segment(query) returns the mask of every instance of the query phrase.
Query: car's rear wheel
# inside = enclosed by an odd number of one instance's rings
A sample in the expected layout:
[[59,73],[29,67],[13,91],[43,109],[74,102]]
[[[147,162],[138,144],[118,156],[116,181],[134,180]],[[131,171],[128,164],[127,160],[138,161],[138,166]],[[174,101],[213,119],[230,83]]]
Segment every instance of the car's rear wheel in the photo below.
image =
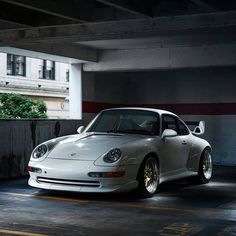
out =
[[203,184],[208,183],[210,180],[212,176],[212,168],[213,170],[212,157],[211,150],[208,148],[206,148],[203,152],[201,156],[201,158],[199,164],[198,176],[197,177],[198,183]]
[[144,197],[151,197],[157,190],[159,183],[159,165],[157,160],[158,159],[152,156],[148,156],[143,162],[141,166],[138,174],[138,178],[139,184],[137,190],[140,195]]

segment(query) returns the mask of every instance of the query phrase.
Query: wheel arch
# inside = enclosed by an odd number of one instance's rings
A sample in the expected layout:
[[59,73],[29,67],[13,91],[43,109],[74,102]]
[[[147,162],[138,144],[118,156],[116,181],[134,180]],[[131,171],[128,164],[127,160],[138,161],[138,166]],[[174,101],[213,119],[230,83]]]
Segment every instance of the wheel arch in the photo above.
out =
[[[196,172],[198,172],[200,164],[201,159],[205,151],[205,150],[209,149],[212,153],[212,149],[210,145],[206,145],[200,149],[197,158],[189,159],[188,162],[189,160],[189,164],[186,165],[191,169],[192,166],[194,170]],[[195,161],[193,160],[195,159]]]
[[201,154],[199,160],[199,164],[200,162],[200,161],[204,153],[208,148],[212,154],[212,149],[210,145],[206,145],[208,146],[205,146],[201,152]]
[[210,149],[211,153],[212,151],[212,149],[210,145],[209,145],[205,147],[203,151],[207,150],[205,149]]
[[203,174],[202,167],[203,163],[204,155],[207,150],[209,150],[210,154],[212,151],[212,150],[210,146],[206,146],[203,150],[200,157],[198,169],[198,183],[203,184],[208,183],[210,181],[212,174],[212,154],[211,157],[211,177],[210,175],[209,179]]
[[197,172],[198,172],[200,161],[202,156],[206,149],[209,149],[212,153],[212,148],[210,144],[204,139],[194,136],[193,135],[194,139],[192,141],[192,145],[189,152],[188,157],[187,164],[187,168],[192,171]]
[[209,149],[211,153],[212,151],[212,149],[210,145],[205,146],[204,148],[202,148],[200,157],[199,158],[199,163],[200,161],[200,160],[202,157],[205,151],[208,149]]
[[157,153],[153,152],[150,152],[146,154],[143,159],[139,166],[136,177],[137,180],[140,172],[140,170],[142,166],[145,162],[147,158],[151,156],[155,157],[158,163],[159,169],[160,172],[160,161],[158,156]]

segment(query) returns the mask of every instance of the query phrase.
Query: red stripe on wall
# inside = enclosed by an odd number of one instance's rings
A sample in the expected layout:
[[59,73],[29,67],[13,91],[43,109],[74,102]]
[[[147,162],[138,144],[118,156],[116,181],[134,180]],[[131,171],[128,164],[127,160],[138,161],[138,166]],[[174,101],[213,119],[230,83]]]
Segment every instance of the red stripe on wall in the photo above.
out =
[[97,113],[104,109],[120,107],[144,107],[168,110],[180,115],[236,115],[236,103],[203,103],[181,104],[128,104],[130,105],[124,104],[102,103],[96,102],[92,102],[84,101],[83,104],[83,113]]

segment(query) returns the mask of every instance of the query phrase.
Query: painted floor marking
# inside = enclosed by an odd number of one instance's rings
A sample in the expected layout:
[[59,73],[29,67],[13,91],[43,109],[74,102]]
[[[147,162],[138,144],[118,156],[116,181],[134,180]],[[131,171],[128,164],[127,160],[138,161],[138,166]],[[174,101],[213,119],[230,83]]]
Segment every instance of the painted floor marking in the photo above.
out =
[[162,236],[187,236],[195,234],[203,229],[204,228],[200,225],[198,225],[182,222],[176,222],[178,223],[173,223],[164,227],[163,229],[159,231],[159,235]]
[[56,197],[50,196],[40,195],[26,194],[18,193],[4,192],[4,194],[15,196],[24,197],[39,198],[39,199],[56,200],[69,202],[73,202],[86,203],[90,201],[78,199],[65,198],[61,197]]
[[[206,208],[200,209],[192,209],[180,208],[162,207],[155,205],[132,204],[128,203],[129,204],[123,203],[116,203],[110,202],[112,207],[122,207],[145,209],[151,209],[165,211],[177,212],[190,213],[194,213],[199,212],[210,215],[218,215],[223,213],[221,212],[219,212],[215,210],[209,209],[204,209]],[[2,192],[2,194],[10,195],[13,196],[26,197],[40,199],[52,200],[70,202],[75,202],[84,204],[85,203],[95,203],[93,204],[99,203],[96,201],[86,200],[69,198],[57,197],[41,195],[27,194],[20,193],[6,192]]]
[[33,233],[21,231],[8,230],[4,229],[0,229],[0,234],[3,234],[1,233],[6,234],[12,235],[27,236],[49,236],[44,234]]

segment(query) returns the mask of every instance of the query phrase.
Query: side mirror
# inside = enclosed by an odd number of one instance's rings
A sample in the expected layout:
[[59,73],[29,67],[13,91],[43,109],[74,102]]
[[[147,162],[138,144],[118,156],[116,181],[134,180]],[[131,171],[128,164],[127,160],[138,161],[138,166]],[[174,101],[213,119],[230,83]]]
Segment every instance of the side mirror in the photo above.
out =
[[79,134],[83,132],[85,127],[84,126],[80,126],[77,130],[77,134],[78,132]]
[[177,136],[177,132],[175,130],[169,129],[165,129],[162,134],[161,138],[164,140],[166,139],[164,138],[173,137]]
[[204,134],[205,130],[205,122],[204,121],[200,121],[198,126],[196,127],[195,128],[193,132],[191,132],[195,135],[200,135]]

